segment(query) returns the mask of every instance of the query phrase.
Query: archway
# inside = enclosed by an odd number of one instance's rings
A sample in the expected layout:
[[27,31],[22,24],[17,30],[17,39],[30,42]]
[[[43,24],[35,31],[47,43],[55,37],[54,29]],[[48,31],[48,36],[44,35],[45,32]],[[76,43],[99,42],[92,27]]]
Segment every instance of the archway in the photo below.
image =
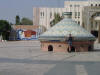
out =
[[53,46],[51,45],[48,46],[48,51],[53,51]]
[[98,37],[98,30],[92,30],[91,32],[97,39]]
[[71,48],[71,52],[75,52],[75,47],[73,45]]
[[[98,28],[98,41],[100,44],[100,12],[97,12],[95,13],[91,16],[92,20],[93,22],[93,20],[97,23],[99,24],[95,27],[97,28]],[[99,27],[97,27],[97,26],[98,26]]]
[[93,48],[90,44],[88,47],[88,51],[92,51],[93,49]]

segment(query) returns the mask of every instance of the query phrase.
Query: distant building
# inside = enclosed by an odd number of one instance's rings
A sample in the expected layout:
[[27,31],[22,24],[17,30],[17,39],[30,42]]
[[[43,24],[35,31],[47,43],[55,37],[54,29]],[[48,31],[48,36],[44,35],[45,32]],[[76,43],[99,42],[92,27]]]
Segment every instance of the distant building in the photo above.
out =
[[40,19],[39,21],[40,15],[40,8],[35,8],[33,9],[34,11],[33,15],[34,19],[33,21],[34,25],[39,25],[39,23]]
[[[82,20],[85,18],[83,18],[85,13],[83,12],[88,12],[86,11],[91,12],[89,11],[91,8],[91,7],[95,7],[93,6],[97,7],[99,7],[94,9],[99,10],[100,8],[100,1],[93,1],[89,0],[91,1],[65,1],[64,4],[64,8],[49,8],[47,7],[43,8],[45,7],[41,8],[43,7],[39,8],[33,8],[33,15],[34,15],[33,19],[34,23],[40,25],[45,26],[48,30],[51,26],[50,27],[50,23],[54,18],[54,13],[59,13],[61,16],[63,12],[72,12],[72,19],[76,21],[77,24],[80,24],[80,26],[83,26],[84,22],[87,22]],[[86,29],[89,31],[92,31],[88,28],[89,24],[88,23],[84,23],[88,26],[87,27]],[[90,15],[85,16],[88,17],[90,17]],[[96,12],[98,11],[93,10]],[[86,9],[84,8],[88,8]],[[86,10],[88,9],[89,9],[89,10]]]

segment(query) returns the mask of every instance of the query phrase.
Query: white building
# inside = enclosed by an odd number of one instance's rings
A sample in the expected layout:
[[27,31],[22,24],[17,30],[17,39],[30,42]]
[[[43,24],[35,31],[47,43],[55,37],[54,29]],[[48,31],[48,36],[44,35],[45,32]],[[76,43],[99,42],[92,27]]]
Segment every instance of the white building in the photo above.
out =
[[61,17],[62,15],[62,13],[66,11],[63,10],[66,8],[48,8],[45,7],[41,8],[33,8],[33,13],[34,17],[33,15],[34,19],[33,18],[34,25],[41,25],[47,28],[48,30],[51,26],[50,25],[50,22],[54,19],[54,15],[55,13],[59,13]]
[[[38,25],[42,25],[48,29],[50,28],[50,23],[54,18],[54,13],[59,13],[61,16],[63,12],[72,12],[72,19],[76,21],[76,22],[82,26],[83,24],[83,20],[84,18],[83,17],[84,7],[88,7],[86,6],[91,7],[96,6],[100,6],[100,1],[65,1],[64,4],[64,8],[45,8],[47,7],[43,8],[45,7],[42,8],[33,8],[33,12],[34,18],[33,16],[33,21],[35,25],[38,24]],[[37,9],[38,11],[35,10]],[[87,30],[89,29],[88,27]],[[88,22],[87,24],[89,24]]]
[[[85,7],[89,7],[100,6],[100,1],[65,1],[65,7],[67,12],[72,12],[72,19],[76,21],[76,22],[82,26],[83,25],[83,21],[84,13],[82,12],[87,12],[87,10],[85,10]],[[88,27],[87,30],[89,30],[90,31]],[[90,17],[88,16],[87,16],[85,17]],[[87,18],[84,19],[87,20]]]

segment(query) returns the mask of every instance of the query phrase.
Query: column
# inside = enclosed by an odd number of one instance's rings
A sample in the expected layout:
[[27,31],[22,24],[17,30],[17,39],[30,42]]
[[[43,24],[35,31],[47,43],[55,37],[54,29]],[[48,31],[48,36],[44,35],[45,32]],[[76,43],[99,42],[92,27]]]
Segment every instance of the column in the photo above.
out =
[[98,36],[98,43],[100,43],[100,23],[99,21],[99,25]]
[[91,22],[89,17],[88,16],[87,23],[87,29],[90,33],[91,31],[91,23],[89,22]]
[[93,19],[93,29],[94,31],[96,27],[95,26],[95,21]]

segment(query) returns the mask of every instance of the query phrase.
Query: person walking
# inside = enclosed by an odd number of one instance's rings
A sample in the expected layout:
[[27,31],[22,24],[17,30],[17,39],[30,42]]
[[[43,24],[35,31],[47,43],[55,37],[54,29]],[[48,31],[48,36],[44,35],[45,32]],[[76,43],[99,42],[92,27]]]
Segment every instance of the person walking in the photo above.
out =
[[73,39],[71,34],[69,34],[68,43],[69,45],[68,52],[71,52],[72,46],[72,41]]

